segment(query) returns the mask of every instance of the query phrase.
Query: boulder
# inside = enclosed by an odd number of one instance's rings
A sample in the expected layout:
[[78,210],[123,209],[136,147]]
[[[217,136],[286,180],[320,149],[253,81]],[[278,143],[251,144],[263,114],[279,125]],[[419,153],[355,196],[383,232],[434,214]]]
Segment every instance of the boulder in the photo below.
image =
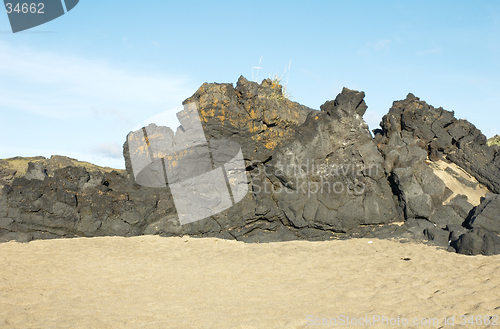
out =
[[469,214],[473,209],[474,208],[472,204],[468,201],[468,197],[467,196],[462,194],[459,194],[452,198],[448,204],[450,206],[454,209],[456,214],[457,214],[465,220],[469,215]]
[[482,228],[475,228],[470,231],[461,235],[454,245],[453,245],[457,252],[458,253],[466,255],[495,255],[500,254],[500,237],[496,234]]
[[447,248],[449,244],[450,232],[446,230],[439,228],[434,227],[436,228],[427,228],[424,230],[424,234],[428,239],[430,244],[435,245],[442,247],[446,247]]
[[457,213],[453,207],[448,205],[443,205],[442,207],[438,207],[432,214],[429,218],[430,221],[440,228],[443,229],[450,225],[457,225],[461,226],[464,223],[465,219],[459,215]]
[[471,213],[465,224],[468,228],[482,228],[497,234],[500,234],[500,195],[496,194],[489,194],[482,200],[481,204],[474,209]]
[[183,104],[196,104],[207,140],[232,140],[239,144],[246,159],[250,159],[254,162],[267,160],[275,151],[278,146],[283,145],[294,132],[296,128],[304,123],[309,113],[313,112],[314,110],[285,98],[282,93],[282,86],[273,82],[269,79],[263,80],[261,84],[249,81],[241,75],[235,87],[231,84],[205,83],[190,97],[183,102]]
[[460,225],[456,225],[450,224],[452,225],[447,225],[446,229],[449,233],[449,239],[450,245],[451,247],[456,248],[456,244],[460,237],[462,235],[468,232],[469,230],[464,227]]

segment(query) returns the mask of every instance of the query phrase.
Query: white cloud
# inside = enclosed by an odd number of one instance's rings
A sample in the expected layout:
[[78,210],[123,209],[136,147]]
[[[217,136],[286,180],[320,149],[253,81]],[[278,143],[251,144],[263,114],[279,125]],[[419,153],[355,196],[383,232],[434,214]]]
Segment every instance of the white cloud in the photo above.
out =
[[111,113],[127,121],[131,120],[130,115],[148,109],[154,114],[179,104],[193,93],[193,89],[188,86],[188,78],[184,76],[167,77],[162,75],[148,75],[117,67],[105,61],[90,60],[72,56],[66,56],[53,53],[36,51],[25,47],[16,47],[0,42],[0,101],[3,107],[12,110],[18,110],[50,117],[72,117],[96,112]]
[[152,45],[156,46],[160,46],[161,44],[160,43],[156,41],[152,41],[152,43],[151,41]]
[[99,108],[99,109],[92,106],[90,108],[92,113],[95,118],[116,121],[123,123],[129,126],[135,123],[134,121],[130,119],[127,115],[121,112],[115,108]]
[[108,158],[117,159],[121,159],[123,158],[122,153],[122,146],[118,144],[118,143],[114,141],[110,141],[110,142],[101,143],[95,147],[92,151],[92,154],[97,155],[103,156]]
[[[91,60],[70,55],[35,50],[31,48],[15,46],[0,40],[0,135],[7,131],[23,129],[23,127],[13,127],[25,122],[31,129],[25,129],[16,139],[10,138],[7,144],[1,135],[0,156],[9,157],[18,155],[27,156],[60,154],[95,163],[119,168],[123,166],[121,144],[132,127],[146,119],[181,105],[182,101],[193,94],[197,88],[190,85],[187,76],[169,76],[153,73],[146,73],[138,67],[123,67],[105,61]],[[175,124],[175,117],[170,122]]]

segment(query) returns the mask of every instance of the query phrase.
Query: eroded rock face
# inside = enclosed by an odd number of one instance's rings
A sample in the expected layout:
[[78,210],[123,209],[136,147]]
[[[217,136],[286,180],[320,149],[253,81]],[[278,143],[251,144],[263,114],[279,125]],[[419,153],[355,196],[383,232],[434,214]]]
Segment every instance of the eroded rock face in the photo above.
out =
[[[344,89],[335,100],[324,104],[318,112],[287,100],[281,96],[281,86],[274,86],[270,80],[265,80],[260,85],[240,77],[236,89],[228,84],[204,84],[185,104],[195,103],[199,111],[206,139],[210,141],[227,139],[238,143],[241,147],[246,164],[250,192],[241,201],[231,208],[201,221],[205,222],[213,220],[220,226],[220,232],[244,241],[277,241],[301,238],[313,239],[330,237],[335,233],[346,233],[362,225],[379,225],[402,219],[383,169],[384,162],[362,117],[367,107],[364,101],[364,93]],[[124,148],[126,159],[129,153],[127,142]],[[129,175],[133,177],[132,167],[128,166]]]
[[[390,172],[394,166],[404,167],[406,162],[413,160],[412,154],[415,150],[414,145],[418,145],[421,149],[425,150],[431,160],[436,160],[444,157],[453,162],[465,170],[494,193],[500,193],[500,153],[498,147],[488,146],[486,137],[472,124],[465,120],[459,120],[454,117],[454,113],[440,108],[435,108],[420,100],[412,94],[408,94],[405,100],[394,102],[388,114],[383,117],[381,124],[382,129],[377,140],[386,159],[386,172]],[[408,146],[408,151],[403,150]]]
[[385,159],[385,170],[399,199],[399,204],[403,208],[406,219],[419,218],[427,219],[436,226],[443,229],[449,224],[456,224],[461,225],[465,218],[455,212],[454,207],[442,204],[452,193],[428,165],[428,156],[438,156],[434,148],[430,148],[429,145],[440,145],[442,151],[451,148],[451,138],[440,130],[455,120],[452,113],[441,109],[436,109],[419,100],[410,93],[405,100],[394,103],[387,115],[383,117],[381,124],[382,130],[378,132],[375,138],[378,143],[378,147]]
[[303,125],[297,129],[286,145],[277,149],[272,158],[265,166],[265,171],[271,174],[266,177],[278,193],[272,194],[272,199],[276,200],[277,206],[284,212],[285,224],[300,228],[317,228],[339,232],[346,232],[360,225],[385,224],[399,219],[399,213],[393,198],[392,192],[383,170],[383,159],[376,147],[367,126],[362,117],[367,107],[363,99],[365,94],[344,88],[334,101],[326,102],[319,112],[311,112]]
[[[497,147],[486,146],[486,137],[470,123],[464,120],[457,120],[453,113],[440,108],[435,108],[420,100],[410,93],[405,100],[394,102],[388,114],[383,117],[381,124],[382,129],[378,131],[375,139],[379,148],[385,159],[385,170],[399,199],[400,205],[404,210],[406,220],[414,218],[424,219],[434,224],[435,228],[426,230],[425,235],[440,246],[449,237],[448,243],[459,252],[467,254],[490,254],[498,252],[490,245],[497,239],[489,239],[497,234],[495,223],[500,221],[500,213],[495,211],[495,197],[484,201],[472,212],[473,207],[469,202],[466,195],[458,195],[451,200],[446,201],[453,193],[439,177],[434,174],[429,161],[451,161],[482,183],[492,192],[498,193],[500,179],[500,168],[497,163],[500,157]],[[458,183],[473,189],[477,188],[477,182],[471,182],[464,179],[450,168],[446,170],[456,176]],[[482,245],[483,238],[488,239],[487,248]],[[463,232],[465,226],[476,230]]]

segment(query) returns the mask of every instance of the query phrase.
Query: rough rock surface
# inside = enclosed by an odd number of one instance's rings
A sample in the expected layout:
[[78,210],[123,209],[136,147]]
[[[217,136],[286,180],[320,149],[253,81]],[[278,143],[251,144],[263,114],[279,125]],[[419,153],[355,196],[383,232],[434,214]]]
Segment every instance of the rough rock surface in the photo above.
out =
[[500,254],[498,246],[499,198],[496,194],[486,197],[476,209],[467,197],[450,190],[429,164],[440,159],[456,163],[495,193],[500,191],[500,148],[487,146],[483,135],[470,123],[455,119],[452,112],[434,108],[410,94],[405,100],[395,102],[373,138],[363,118],[367,106],[364,101],[364,93],[344,88],[335,100],[324,103],[318,112],[282,97],[281,87],[268,79],[259,84],[240,77],[235,88],[232,84],[205,84],[183,104],[196,104],[207,140],[229,140],[240,144],[245,163],[249,192],[236,205],[213,216],[181,226],[169,186],[155,188],[142,186],[135,182],[130,159],[128,142],[124,143],[124,154],[127,171],[115,171],[77,162],[73,159],[58,156],[29,158],[22,168],[14,166],[23,159],[0,160],[0,241],[17,240],[25,242],[35,239],[63,237],[115,235],[127,236],[144,234],[210,236],[253,242],[281,241],[297,239],[320,240],[333,238],[370,237],[423,241],[465,254]]
[[[395,102],[387,115],[383,117],[381,124],[382,130],[378,141],[388,150],[382,150],[386,156],[386,169],[390,172],[394,166],[404,166],[405,161],[411,160],[415,144],[427,152],[431,160],[443,157],[455,163],[477,179],[481,183],[485,185],[494,193],[500,194],[500,150],[498,146],[488,146],[486,137],[472,124],[465,120],[459,120],[454,117],[454,113],[440,108],[435,108],[420,100],[412,94],[408,94],[405,100]],[[408,146],[408,152],[397,152],[406,145]]]
[[475,228],[463,234],[459,238],[459,239],[453,242],[452,247],[459,253],[469,255],[493,255],[500,254],[500,237],[496,234],[490,231],[480,228]]
[[[265,80],[260,85],[240,77],[235,89],[229,84],[204,84],[185,104],[195,102],[201,117],[207,140],[227,139],[240,143],[245,160],[251,192],[240,202],[228,210],[203,220],[207,223],[213,219],[221,232],[244,241],[276,241],[301,238],[320,239],[332,237],[334,233],[345,233],[362,225],[376,225],[389,223],[402,218],[383,170],[383,160],[362,117],[367,107],[364,101],[364,93],[344,89],[334,101],[326,102],[318,112],[282,98],[280,86],[276,86],[269,80]],[[128,145],[124,145],[125,157],[128,164]],[[130,163],[127,168],[133,178]],[[158,228],[165,226],[160,222]]]
[[470,215],[465,224],[466,227],[473,228],[482,228],[488,230],[497,234],[500,234],[500,195],[496,194],[490,194],[485,197],[480,205],[473,210]]
[[[116,171],[110,173],[94,172],[88,172],[84,167],[66,167],[60,169],[56,169],[53,176],[48,176],[43,179],[33,178],[20,177],[15,178],[11,185],[4,186],[2,193],[2,199],[6,207],[2,207],[0,215],[0,229],[13,232],[22,232],[31,234],[33,238],[112,235],[134,235],[141,234],[148,221],[154,216],[153,212],[158,208],[159,199],[173,208],[173,204],[164,191],[160,190],[138,191],[125,175]],[[30,168],[35,167],[30,162]]]
[[321,111],[310,113],[306,121],[289,140],[287,145],[276,150],[272,158],[265,166],[266,172],[271,173],[267,178],[277,191],[286,191],[272,195],[285,217],[285,223],[298,228],[304,227],[325,229],[337,232],[346,232],[360,225],[371,225],[384,224],[400,219],[389,183],[383,172],[383,159],[377,150],[367,126],[362,117],[367,107],[363,99],[365,94],[344,88],[334,101],[328,102],[321,106]]
[[[495,211],[497,196],[492,197],[474,209],[465,195],[458,195],[449,202],[445,202],[452,193],[440,178],[433,173],[429,161],[445,160],[453,162],[488,187],[490,191],[498,193],[500,179],[500,153],[498,147],[489,147],[486,143],[486,137],[470,123],[464,120],[457,120],[452,112],[430,106],[410,93],[405,100],[394,102],[388,114],[383,117],[381,124],[382,129],[376,132],[375,140],[385,160],[385,170],[399,199],[400,206],[404,209],[405,219],[418,218],[424,219],[434,224],[435,228],[427,229],[424,233],[431,243],[443,246],[446,240],[451,244],[458,243],[455,248],[460,253],[492,253],[497,249],[490,247],[485,251],[478,247],[471,251],[470,243],[459,243],[458,231],[466,237],[466,241],[478,240],[490,235],[488,230],[492,230],[493,235],[498,234],[497,222],[500,222],[500,213]],[[486,231],[463,232],[457,228],[463,225],[469,228],[478,227],[486,229]],[[455,173],[451,173],[463,184],[472,188],[476,187]],[[477,219],[476,225],[471,224]]]

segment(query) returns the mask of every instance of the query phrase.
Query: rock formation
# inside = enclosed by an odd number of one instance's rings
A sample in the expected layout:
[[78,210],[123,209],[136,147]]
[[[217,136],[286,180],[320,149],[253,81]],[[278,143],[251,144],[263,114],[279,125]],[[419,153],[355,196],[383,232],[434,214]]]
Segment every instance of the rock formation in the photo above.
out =
[[66,157],[31,158],[25,172],[16,171],[11,158],[0,163],[0,241],[82,236],[159,234],[165,236],[182,235],[213,236],[250,242],[263,242],[299,239],[317,240],[354,237],[375,237],[425,241],[465,254],[500,254],[500,197],[500,147],[487,145],[485,136],[469,122],[456,119],[454,113],[432,107],[411,94],[404,100],[395,102],[373,137],[363,119],[366,108],[364,93],[344,88],[335,100],[324,103],[318,112],[282,97],[281,86],[268,79],[259,84],[240,77],[235,88],[232,84],[205,84],[183,103],[196,105],[207,141],[228,140],[239,144],[244,158],[249,191],[243,199],[230,208],[202,220],[180,225],[174,202],[168,184],[163,187],[146,187],[135,183],[128,142],[124,143],[124,154],[127,171],[116,171],[80,164]]
[[[435,229],[425,231],[428,237],[439,245],[456,247],[458,252],[470,254],[484,253],[480,247],[467,247],[467,251],[462,250],[465,244],[455,243],[461,235],[455,233],[455,229],[464,234],[463,226],[470,228],[473,205],[469,203],[467,196],[459,195],[449,199],[454,193],[435,173],[431,161],[440,162],[444,160],[456,165],[456,171],[447,166],[445,171],[453,176],[461,185],[470,187],[474,192],[481,183],[492,192],[498,193],[500,180],[500,148],[496,146],[487,146],[486,137],[470,123],[464,120],[457,120],[452,112],[430,106],[410,93],[405,100],[395,102],[387,115],[383,117],[381,124],[382,129],[377,131],[375,137],[378,147],[385,159],[385,171],[399,199],[400,206],[405,212],[406,221],[411,219],[424,220],[434,224]],[[492,215],[490,210],[489,215],[492,222],[500,222],[500,215]],[[475,211],[478,212],[487,207],[485,198]],[[475,179],[467,179],[459,174],[462,169]],[[445,232],[439,232],[439,228]],[[481,239],[486,235],[482,234]],[[476,240],[480,238],[476,235]]]

